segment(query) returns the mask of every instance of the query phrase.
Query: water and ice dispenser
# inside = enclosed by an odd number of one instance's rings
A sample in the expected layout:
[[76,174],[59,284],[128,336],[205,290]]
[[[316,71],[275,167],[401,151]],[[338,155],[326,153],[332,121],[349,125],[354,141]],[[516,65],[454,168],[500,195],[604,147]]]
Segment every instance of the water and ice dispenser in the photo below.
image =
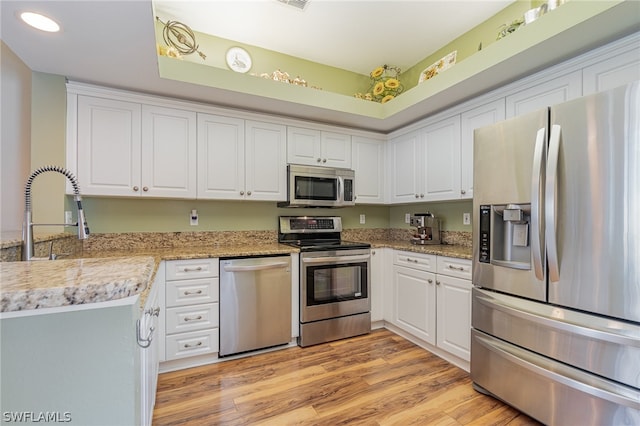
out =
[[531,204],[509,204],[505,205],[480,205],[479,244],[479,263],[489,263],[499,266],[517,269],[531,269],[531,249],[529,244]]

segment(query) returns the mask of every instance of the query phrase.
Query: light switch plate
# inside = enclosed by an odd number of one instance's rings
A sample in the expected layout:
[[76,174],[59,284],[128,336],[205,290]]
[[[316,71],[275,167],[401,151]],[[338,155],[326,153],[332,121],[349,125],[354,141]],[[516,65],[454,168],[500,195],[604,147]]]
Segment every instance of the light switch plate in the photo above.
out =
[[471,218],[470,213],[463,213],[463,224],[466,225],[470,225],[471,223]]
[[405,216],[405,223],[408,224],[410,223],[410,215],[411,217],[410,213],[406,213]]
[[64,222],[66,224],[73,224],[73,219],[72,212],[70,211],[65,211]]
[[360,219],[359,217],[360,224],[365,224],[366,220],[365,214],[360,214]]

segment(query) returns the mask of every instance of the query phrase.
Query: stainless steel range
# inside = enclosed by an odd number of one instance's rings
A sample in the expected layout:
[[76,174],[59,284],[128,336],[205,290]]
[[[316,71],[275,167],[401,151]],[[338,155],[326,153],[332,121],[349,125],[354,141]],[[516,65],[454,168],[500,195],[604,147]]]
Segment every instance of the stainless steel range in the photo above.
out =
[[341,237],[342,225],[341,218],[334,216],[281,216],[279,220],[279,242],[300,248],[300,336],[297,343],[303,347],[368,333],[371,329],[370,308],[370,244],[365,243],[342,241]]

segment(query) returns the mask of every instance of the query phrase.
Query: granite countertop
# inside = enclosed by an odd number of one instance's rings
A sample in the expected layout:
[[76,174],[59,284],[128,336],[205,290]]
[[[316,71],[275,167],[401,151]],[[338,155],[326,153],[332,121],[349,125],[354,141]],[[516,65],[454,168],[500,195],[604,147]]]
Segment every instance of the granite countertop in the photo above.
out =
[[419,253],[451,257],[472,260],[472,248],[467,246],[442,244],[438,245],[416,245],[408,241],[392,240],[380,240],[376,241],[370,241],[372,248],[381,248],[383,247]]
[[[0,262],[0,277],[2,285],[0,312],[8,312],[85,304],[119,299],[139,294],[142,307],[161,261],[219,257],[258,256],[297,253],[298,248],[276,243],[251,244],[229,244],[153,249],[105,250],[85,251],[80,258],[62,259],[51,261],[9,262]],[[421,253],[467,259],[471,259],[471,248],[457,245],[436,245],[418,246],[406,241],[384,240],[370,241],[372,248],[380,248],[384,247]]]

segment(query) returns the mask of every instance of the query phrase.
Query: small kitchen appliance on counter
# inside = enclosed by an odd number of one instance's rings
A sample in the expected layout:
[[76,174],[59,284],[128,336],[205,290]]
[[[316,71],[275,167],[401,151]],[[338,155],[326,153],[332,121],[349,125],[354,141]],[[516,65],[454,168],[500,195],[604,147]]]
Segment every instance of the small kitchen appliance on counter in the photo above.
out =
[[441,244],[440,235],[440,231],[439,220],[434,215],[429,212],[425,213],[415,213],[410,218],[410,225],[417,228],[417,230],[411,239],[412,244],[420,245]]
[[368,333],[371,329],[370,304],[370,269],[371,249],[368,243],[342,241],[341,236],[342,226],[341,217],[331,216],[303,216],[299,217],[281,216],[279,220],[279,233],[278,238],[280,243],[291,245],[300,249],[300,307],[300,329],[298,344],[303,347]]

